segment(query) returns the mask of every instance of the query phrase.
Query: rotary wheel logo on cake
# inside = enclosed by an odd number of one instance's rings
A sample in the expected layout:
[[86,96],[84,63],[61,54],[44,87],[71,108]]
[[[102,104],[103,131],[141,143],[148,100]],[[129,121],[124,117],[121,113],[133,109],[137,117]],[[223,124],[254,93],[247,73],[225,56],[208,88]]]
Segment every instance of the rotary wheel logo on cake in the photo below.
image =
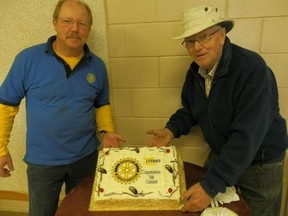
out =
[[141,165],[139,161],[133,158],[123,158],[115,163],[112,169],[112,175],[115,180],[119,183],[124,184],[129,184],[134,182],[140,177]]

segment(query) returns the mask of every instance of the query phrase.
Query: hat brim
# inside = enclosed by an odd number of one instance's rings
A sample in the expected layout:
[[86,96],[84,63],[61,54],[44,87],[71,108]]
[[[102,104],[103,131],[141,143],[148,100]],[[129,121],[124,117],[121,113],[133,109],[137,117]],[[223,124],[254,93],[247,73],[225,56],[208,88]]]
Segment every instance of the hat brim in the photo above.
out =
[[222,21],[206,23],[207,24],[198,26],[195,28],[185,31],[182,35],[172,38],[174,40],[184,39],[191,36],[196,34],[206,29],[215,25],[220,25],[226,29],[226,33],[227,33],[232,30],[232,29],[234,26],[234,20],[220,20]]

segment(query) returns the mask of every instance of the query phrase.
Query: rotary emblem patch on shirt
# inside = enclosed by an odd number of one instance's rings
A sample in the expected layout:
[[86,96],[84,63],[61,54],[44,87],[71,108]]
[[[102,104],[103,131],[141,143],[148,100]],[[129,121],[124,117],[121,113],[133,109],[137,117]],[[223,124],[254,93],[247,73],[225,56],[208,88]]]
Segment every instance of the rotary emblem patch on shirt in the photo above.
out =
[[88,83],[94,83],[96,80],[96,78],[94,74],[92,73],[88,73],[87,75],[87,79]]

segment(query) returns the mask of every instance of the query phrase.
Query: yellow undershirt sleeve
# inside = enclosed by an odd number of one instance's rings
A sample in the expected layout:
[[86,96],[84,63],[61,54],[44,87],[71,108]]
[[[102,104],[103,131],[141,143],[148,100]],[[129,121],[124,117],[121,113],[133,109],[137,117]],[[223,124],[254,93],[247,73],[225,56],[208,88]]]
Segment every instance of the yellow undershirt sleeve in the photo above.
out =
[[96,108],[96,117],[97,129],[100,133],[100,131],[114,132],[114,127],[112,115],[112,110],[110,105],[105,105],[98,108]]
[[0,156],[3,156],[8,154],[9,152],[7,147],[9,142],[10,135],[13,125],[15,117],[19,110],[19,106],[11,106],[0,104]]

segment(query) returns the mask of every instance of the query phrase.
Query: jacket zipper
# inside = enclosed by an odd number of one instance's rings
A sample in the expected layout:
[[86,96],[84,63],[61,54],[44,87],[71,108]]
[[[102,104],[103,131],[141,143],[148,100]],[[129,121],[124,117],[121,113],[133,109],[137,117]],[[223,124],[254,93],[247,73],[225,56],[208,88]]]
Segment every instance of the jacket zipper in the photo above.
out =
[[[193,73],[193,74],[196,78],[198,82],[198,83],[203,91],[203,93],[206,98],[208,114],[209,123],[211,136],[213,137],[214,143],[217,145],[216,148],[218,151],[219,147],[217,144],[214,131],[212,124],[211,112],[210,109],[209,97],[210,93],[207,97],[206,95],[205,88],[202,83],[200,79],[199,78],[198,76]],[[214,82],[212,81],[211,85],[210,94],[212,91],[212,89],[216,82],[216,80]]]

